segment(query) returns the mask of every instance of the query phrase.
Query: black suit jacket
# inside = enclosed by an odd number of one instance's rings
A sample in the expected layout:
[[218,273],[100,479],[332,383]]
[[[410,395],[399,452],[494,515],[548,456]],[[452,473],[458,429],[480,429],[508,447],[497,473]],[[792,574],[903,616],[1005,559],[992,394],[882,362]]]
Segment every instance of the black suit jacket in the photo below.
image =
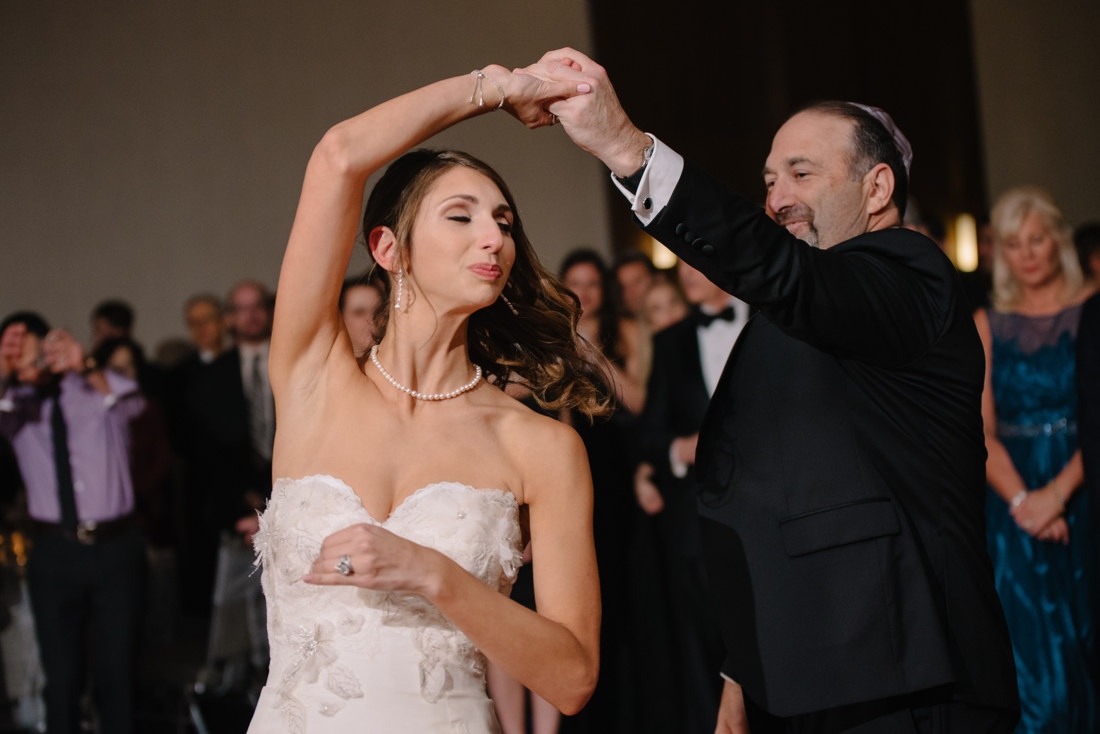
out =
[[[1078,439],[1084,465],[1084,485],[1082,489],[1092,498],[1100,497],[1100,293],[1089,298],[1083,305],[1078,329],[1076,370],[1078,402]],[[1091,502],[1092,516],[1092,527],[1100,528],[1100,502],[1093,498]]]
[[641,446],[644,458],[655,468],[654,480],[664,496],[665,506],[659,519],[668,541],[665,553],[698,558],[700,553],[698,525],[695,507],[694,465],[690,466],[686,477],[680,478],[672,474],[669,452],[673,439],[699,433],[710,400],[702,371],[695,306],[688,317],[655,334],[653,338],[653,358],[644,411],[641,418]]
[[642,422],[642,446],[646,459],[657,468],[668,467],[670,445],[673,439],[698,433],[710,401],[701,366],[697,324],[695,320],[696,306],[686,318],[655,334],[653,338],[653,358]]
[[256,453],[251,442],[248,407],[241,375],[240,350],[234,347],[206,365],[189,365],[180,375],[181,406],[186,434],[181,440],[187,457],[189,491],[199,495],[203,522],[211,529],[231,528],[238,519],[253,511],[251,498],[269,496],[271,484],[271,464]]
[[704,546],[728,654],[724,669],[756,703],[776,715],[788,716],[943,686],[946,698],[995,707],[1018,707],[1013,659],[984,540],[985,456],[980,405],[984,374],[983,350],[952,265],[931,240],[902,228],[871,232],[822,251],[798,241],[752,206],[688,162],[671,200],[646,230],[730,293],[760,308],[740,336],[712,400],[701,435],[697,463]]

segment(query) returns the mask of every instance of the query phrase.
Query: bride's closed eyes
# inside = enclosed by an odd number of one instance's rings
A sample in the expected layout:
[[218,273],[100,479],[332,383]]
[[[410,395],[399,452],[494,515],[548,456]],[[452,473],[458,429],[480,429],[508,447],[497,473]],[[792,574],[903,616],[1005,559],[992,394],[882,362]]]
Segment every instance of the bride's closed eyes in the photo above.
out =
[[[498,215],[497,223],[503,233],[509,236],[512,232],[512,224],[506,216]],[[472,221],[470,216],[465,214],[455,214],[447,216],[449,220],[462,223],[469,223]]]

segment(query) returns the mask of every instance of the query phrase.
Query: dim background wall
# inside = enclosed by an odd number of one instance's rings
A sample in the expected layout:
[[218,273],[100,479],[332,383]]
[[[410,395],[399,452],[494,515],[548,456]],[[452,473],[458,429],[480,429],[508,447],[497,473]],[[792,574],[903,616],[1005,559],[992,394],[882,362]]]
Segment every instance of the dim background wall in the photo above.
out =
[[[179,307],[187,296],[202,290],[221,295],[238,278],[254,276],[274,286],[305,163],[313,144],[331,124],[398,93],[487,63],[526,64],[547,49],[567,44],[598,53],[639,124],[656,132],[752,198],[762,195],[759,172],[775,128],[794,107],[812,98],[836,96],[868,100],[891,110],[916,147],[913,189],[922,208],[944,217],[985,209],[1006,187],[1030,182],[1049,187],[1073,224],[1100,216],[1100,5],[1093,0],[926,0],[850,0],[744,4],[650,0],[449,3],[366,0],[224,0],[31,3],[0,0],[0,315],[28,306],[87,340],[89,310],[100,299],[122,295],[138,309],[137,337],[148,346],[183,332]],[[635,241],[636,234],[601,165],[571,145],[558,128],[529,132],[503,114],[465,123],[430,142],[467,149],[494,164],[511,184],[538,250],[551,268],[575,245],[593,245],[607,252]],[[366,267],[366,257],[357,249],[350,271]]]
[[[628,17],[602,1],[592,3],[595,42],[617,81],[615,86],[641,125],[662,131],[662,138],[728,185],[753,200],[762,201],[764,193],[761,171],[776,130],[793,112],[810,103],[827,99],[852,100],[887,109],[912,143],[914,151],[910,192],[922,211],[945,219],[984,208],[986,198],[968,9],[964,0],[785,0],[781,2],[715,3],[704,0],[681,0],[673,6],[663,0],[633,0],[644,7]],[[649,19],[659,14],[664,42],[648,50],[643,60],[637,57],[638,38],[646,33]],[[617,238],[629,238],[634,228],[625,216],[613,221]]]
[[1008,188],[1025,184],[1040,185],[1049,190],[1072,226],[1100,218],[1100,4],[1094,0],[1052,0],[1044,3],[1030,0],[971,0],[990,204]]
[[[184,333],[180,306],[189,295],[202,290],[222,295],[235,280],[254,276],[274,288],[306,161],[313,146],[330,125],[414,87],[492,63],[514,66],[533,62],[545,50],[567,44],[589,49],[589,27],[584,0],[532,4],[487,0],[476,4],[364,0],[139,2],[120,0],[113,2],[0,2],[0,314],[31,307],[87,342],[89,310],[102,298],[122,296],[137,308],[137,338],[151,348],[163,338]],[[608,184],[601,165],[568,142],[560,128],[529,131],[502,112],[464,123],[430,141],[430,145],[459,147],[488,160],[509,182],[536,248],[553,269],[567,250],[583,243],[610,251],[605,199]],[[366,254],[357,248],[350,271],[366,268]]]

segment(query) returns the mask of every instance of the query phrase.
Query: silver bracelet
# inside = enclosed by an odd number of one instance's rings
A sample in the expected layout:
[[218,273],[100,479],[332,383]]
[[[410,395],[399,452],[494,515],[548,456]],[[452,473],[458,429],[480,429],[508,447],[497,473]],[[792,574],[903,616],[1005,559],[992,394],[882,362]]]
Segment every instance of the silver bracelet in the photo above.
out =
[[1014,508],[1019,507],[1027,498],[1028,494],[1028,490],[1021,490],[1018,494],[1014,496],[1010,502],[1010,505]]
[[487,76],[479,69],[475,69],[469,73],[475,75],[475,87],[469,99],[469,103],[474,103],[476,97],[478,107],[484,107],[483,88],[483,80],[488,80],[492,85],[496,87],[500,95],[500,100],[494,110],[501,109],[505,101],[505,94],[501,85],[491,78]]

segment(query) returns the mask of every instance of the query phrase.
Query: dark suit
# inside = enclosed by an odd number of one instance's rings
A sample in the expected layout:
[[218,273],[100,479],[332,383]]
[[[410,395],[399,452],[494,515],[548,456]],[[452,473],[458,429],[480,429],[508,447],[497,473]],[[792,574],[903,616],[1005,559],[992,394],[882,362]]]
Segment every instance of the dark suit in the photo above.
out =
[[225,352],[199,372],[187,391],[194,436],[196,457],[208,488],[205,518],[211,525],[226,529],[251,510],[246,496],[250,493],[265,497],[270,493],[271,475],[270,460],[263,458],[253,449],[249,421],[249,410],[241,374],[241,357],[237,347]]
[[198,612],[208,612],[220,533],[233,528],[235,522],[254,510],[250,498],[264,498],[269,495],[271,483],[271,464],[253,449],[250,432],[249,413],[241,372],[241,357],[238,348],[231,348],[206,365],[194,358],[180,365],[176,374],[177,383],[176,420],[181,427],[176,432],[185,460],[185,500],[187,519],[187,547],[185,555],[189,571],[185,599]]
[[980,409],[984,364],[982,347],[951,263],[931,240],[908,230],[890,229],[866,234],[821,251],[801,242],[688,162],[669,202],[646,230],[730,293],[760,308],[740,337],[712,400],[696,454],[704,548],[728,654],[722,671],[742,685],[747,698],[770,713],[784,717],[944,687],[939,700],[1010,710],[1018,707],[1013,659],[985,547],[983,506],[985,454]]
[[[1100,497],[1100,293],[1089,298],[1083,305],[1078,329],[1076,363],[1078,406],[1078,439],[1084,465],[1084,485],[1081,491],[1088,492],[1091,500],[1091,528],[1100,528],[1100,501],[1094,499]],[[1092,586],[1093,595],[1100,594],[1100,578]],[[1100,543],[1094,544],[1100,549]],[[1100,557],[1097,562],[1100,568]]]
[[701,366],[697,322],[698,307],[693,307],[688,317],[655,334],[653,338],[653,361],[647,389],[646,405],[642,420],[642,444],[646,459],[659,469],[668,467],[669,447],[674,438],[696,434],[702,425],[710,399]]
[[654,468],[653,480],[663,496],[664,507],[655,519],[665,624],[665,629],[649,631],[651,636],[663,634],[668,642],[667,650],[654,646],[658,654],[669,658],[664,671],[654,671],[647,665],[646,675],[651,678],[665,672],[664,691],[648,700],[664,724],[653,731],[713,732],[722,680],[716,675],[721,663],[721,646],[703,566],[693,466],[684,477],[675,477],[670,464],[670,448],[674,439],[694,435],[702,425],[710,398],[701,364],[698,325],[698,306],[694,308],[687,318],[653,335],[653,360],[644,412],[641,419],[641,439],[643,456]]
[[667,551],[683,558],[697,558],[701,556],[696,506],[694,466],[689,466],[686,477],[675,477],[670,464],[670,446],[676,438],[692,436],[698,433],[703,424],[710,398],[701,363],[697,316],[699,312],[695,306],[687,318],[654,335],[653,346],[653,360],[642,421],[641,446],[644,458],[655,468],[654,481],[661,491],[666,504],[660,516],[664,530]]

